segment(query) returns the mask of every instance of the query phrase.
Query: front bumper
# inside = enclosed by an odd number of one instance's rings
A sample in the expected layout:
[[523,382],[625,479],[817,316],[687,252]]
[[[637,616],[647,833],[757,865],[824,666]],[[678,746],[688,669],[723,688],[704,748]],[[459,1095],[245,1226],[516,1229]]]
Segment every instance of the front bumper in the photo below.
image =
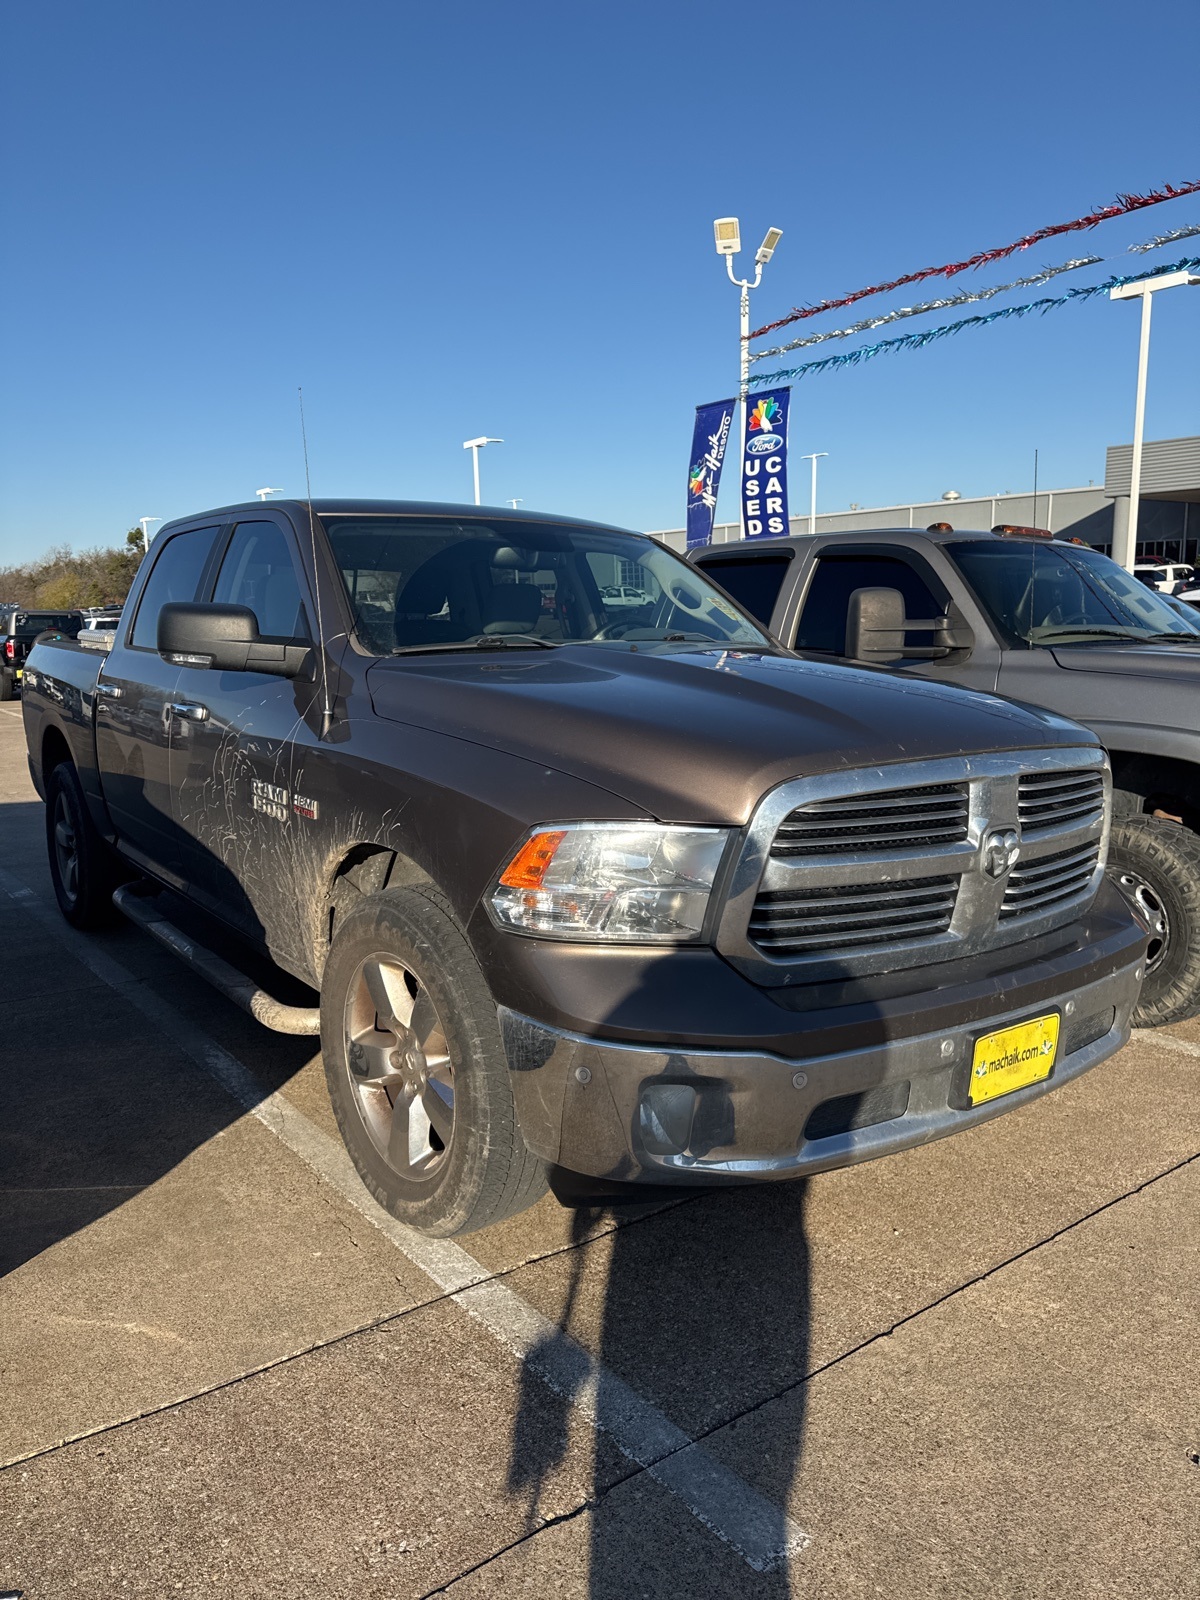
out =
[[[501,1004],[499,1013],[522,1130],[535,1154],[570,1171],[617,1180],[689,1184],[785,1178],[847,1165],[932,1141],[1016,1108],[1089,1070],[1125,1044],[1141,983],[1144,941],[1129,927],[1120,953],[1060,981],[1058,990],[1016,1006],[903,1037],[876,1037],[859,1048],[814,1055],[643,1045],[593,1038],[548,1025]],[[1050,1078],[977,1107],[967,1101],[974,1042],[982,1035],[1054,1010],[1062,1016],[1058,1057]]]

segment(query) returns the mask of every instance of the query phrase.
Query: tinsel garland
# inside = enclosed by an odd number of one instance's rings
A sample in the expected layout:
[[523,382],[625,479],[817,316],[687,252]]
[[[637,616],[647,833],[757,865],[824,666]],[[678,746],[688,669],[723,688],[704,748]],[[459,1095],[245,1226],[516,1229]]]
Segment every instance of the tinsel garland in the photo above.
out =
[[1158,267],[1144,273],[1113,277],[1096,285],[1068,290],[1061,296],[1044,298],[916,332],[804,364],[796,368],[774,371],[751,379],[751,387],[775,385],[827,370],[860,364],[880,354],[904,348],[914,349],[969,328],[982,327],[996,321],[1022,317],[1033,312],[1045,312],[1077,300],[1086,300],[1108,292],[1113,288],[1171,272],[1200,270],[1200,256]]
[[[962,305],[984,301],[1018,288],[1039,285],[1061,274],[1117,258],[1090,256],[1073,260],[999,286],[930,301],[863,320],[847,327],[813,335],[751,354],[751,363],[831,340],[841,339],[910,317]],[[1200,224],[1178,229],[1145,242],[1129,246],[1124,253],[1144,253],[1200,234]]]
[[1168,184],[1161,190],[1142,195],[1119,195],[1113,204],[1071,221],[1045,227],[1006,246],[979,252],[963,261],[919,270],[890,281],[861,289],[849,295],[821,302],[817,305],[794,309],[786,316],[752,331],[749,338],[757,338],[788,324],[830,310],[842,308],[872,295],[892,291],[912,283],[939,276],[948,277],[999,260],[1051,237],[1094,227],[1103,221],[1172,199],[1200,191],[1200,179],[1177,186]]
[[752,354],[749,359],[754,362],[831,340],[841,339],[907,318],[970,303],[984,301],[1017,288],[1039,285],[1060,274],[1100,263],[1105,258],[1091,256],[1070,261],[1057,267],[1049,268],[1037,274],[979,291],[929,301],[863,320],[847,327],[816,334]]

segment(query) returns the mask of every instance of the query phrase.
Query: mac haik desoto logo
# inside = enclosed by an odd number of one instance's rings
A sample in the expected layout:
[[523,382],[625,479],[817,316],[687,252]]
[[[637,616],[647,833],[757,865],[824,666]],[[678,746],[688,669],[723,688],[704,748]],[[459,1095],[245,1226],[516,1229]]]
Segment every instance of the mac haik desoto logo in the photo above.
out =
[[781,408],[775,399],[768,397],[759,401],[750,413],[747,425],[746,452],[752,455],[765,455],[781,449],[784,442],[782,437],[773,430],[781,419]]
[[717,496],[716,492],[721,466],[728,441],[732,418],[732,409],[724,409],[717,430],[709,435],[705,452],[689,469],[689,500],[697,501],[710,509],[715,509]]

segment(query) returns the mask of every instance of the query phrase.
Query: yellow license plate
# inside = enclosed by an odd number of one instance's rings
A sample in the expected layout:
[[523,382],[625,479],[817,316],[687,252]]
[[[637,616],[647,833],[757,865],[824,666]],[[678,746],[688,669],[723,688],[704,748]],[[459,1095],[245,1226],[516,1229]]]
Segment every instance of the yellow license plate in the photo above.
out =
[[981,1037],[975,1044],[971,1072],[970,1099],[971,1105],[978,1105],[1043,1080],[1049,1076],[1055,1062],[1060,1026],[1060,1016],[1052,1013]]

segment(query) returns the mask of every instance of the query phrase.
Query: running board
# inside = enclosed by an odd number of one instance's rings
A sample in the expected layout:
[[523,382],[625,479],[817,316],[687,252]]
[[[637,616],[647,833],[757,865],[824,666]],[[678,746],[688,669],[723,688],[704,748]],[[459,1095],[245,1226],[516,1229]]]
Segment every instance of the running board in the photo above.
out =
[[162,914],[145,891],[134,885],[124,885],[113,893],[113,904],[129,919],[151,935],[198,974],[264,1026],[285,1034],[315,1036],[320,1034],[320,1009],[288,1006],[271,997],[246,975],[185,934]]

